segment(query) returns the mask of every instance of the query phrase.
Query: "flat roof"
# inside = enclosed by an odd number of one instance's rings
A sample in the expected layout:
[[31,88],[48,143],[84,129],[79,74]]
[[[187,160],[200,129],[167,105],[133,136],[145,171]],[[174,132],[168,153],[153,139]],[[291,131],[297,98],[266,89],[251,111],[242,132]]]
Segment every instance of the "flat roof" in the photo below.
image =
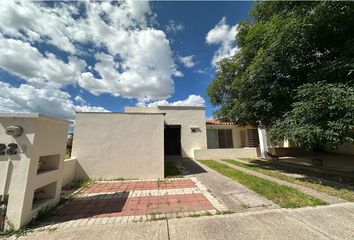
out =
[[144,112],[76,112],[76,114],[122,114],[139,115],[165,115],[165,113],[160,113]]
[[64,123],[69,123],[69,124],[73,123],[72,121],[64,119],[57,118],[50,116],[45,115],[37,113],[0,113],[0,118],[41,118],[56,121]]
[[140,109],[165,109],[182,110],[203,110],[206,108],[203,106],[166,106],[163,105],[159,106],[155,106],[151,107],[143,106],[126,106],[123,108],[128,109],[135,109],[133,108]]
[[157,108],[162,109],[170,109],[185,110],[191,109],[192,110],[203,110],[206,108],[203,106],[157,106]]

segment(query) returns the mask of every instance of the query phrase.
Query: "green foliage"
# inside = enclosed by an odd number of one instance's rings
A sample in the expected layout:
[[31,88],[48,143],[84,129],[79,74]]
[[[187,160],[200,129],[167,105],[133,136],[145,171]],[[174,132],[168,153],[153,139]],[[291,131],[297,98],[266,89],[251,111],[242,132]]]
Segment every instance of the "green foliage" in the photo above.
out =
[[335,148],[340,144],[354,141],[354,88],[343,84],[331,84],[319,82],[312,84],[305,84],[298,88],[292,110],[287,113],[284,118],[276,122],[270,132],[270,134],[275,141],[280,141],[284,139],[292,140],[298,146],[309,149],[318,144],[323,144]]
[[[218,65],[218,69],[215,78],[207,90],[212,104],[220,107],[214,114],[216,118],[242,123],[249,123],[255,125],[260,121],[268,128],[291,111],[296,100],[299,105],[298,91],[302,85],[307,84],[321,82],[334,84],[341,83],[353,89],[354,73],[354,2],[332,2],[328,1],[308,2],[280,2],[263,1],[255,3],[250,13],[252,19],[239,23],[236,39],[239,49],[232,58],[222,60]],[[307,146],[317,143],[318,137],[314,138],[307,134],[315,134],[320,135],[324,125],[319,121],[319,125],[313,124],[306,125],[301,129],[297,128],[297,140]],[[347,128],[345,120],[332,127],[333,140],[327,139],[331,143],[340,143],[344,138],[336,139],[336,135],[342,135]],[[336,119],[341,122],[341,117]],[[316,118],[321,120],[321,116]]]
[[4,237],[5,238],[12,237],[10,236],[15,236],[17,238],[21,237],[19,236],[24,236],[31,232],[32,232],[32,230],[27,228],[23,228],[16,230],[12,228],[8,229],[5,230],[1,231],[0,232],[0,238]]
[[91,185],[95,183],[95,180],[91,179],[76,179],[70,183],[64,187],[66,188],[73,189],[77,189],[77,190],[86,188]]

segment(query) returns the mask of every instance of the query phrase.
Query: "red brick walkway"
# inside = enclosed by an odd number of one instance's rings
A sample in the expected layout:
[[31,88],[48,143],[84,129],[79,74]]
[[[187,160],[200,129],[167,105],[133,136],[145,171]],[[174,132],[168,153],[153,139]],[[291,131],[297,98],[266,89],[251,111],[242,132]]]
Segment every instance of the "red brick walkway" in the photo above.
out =
[[83,191],[82,195],[60,208],[50,220],[56,222],[61,222],[80,219],[95,218],[106,218],[130,216],[140,216],[167,213],[177,213],[216,210],[212,204],[191,179],[180,179],[178,180],[154,181],[131,181],[99,182],[92,185]]
[[122,192],[126,191],[147,190],[168,189],[191,188],[195,188],[196,186],[194,182],[189,179],[184,180],[164,181],[145,181],[119,182],[115,182],[111,183],[107,182],[101,183],[96,183],[87,188],[84,192],[86,194],[94,193],[111,192]]
[[206,198],[202,193],[197,194],[173,195],[163,196],[137,197],[122,199],[109,199],[79,200],[75,200],[71,202],[58,211],[55,217],[56,220],[60,221],[64,221],[83,218],[116,217],[119,216],[133,216],[153,214],[186,212],[195,211],[210,210],[214,209],[210,202]]

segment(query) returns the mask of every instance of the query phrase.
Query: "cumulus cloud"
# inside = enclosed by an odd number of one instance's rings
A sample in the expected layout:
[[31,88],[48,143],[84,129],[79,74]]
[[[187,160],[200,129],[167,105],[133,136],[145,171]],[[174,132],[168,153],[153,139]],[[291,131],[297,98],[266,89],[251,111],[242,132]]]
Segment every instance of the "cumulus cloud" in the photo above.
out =
[[45,82],[50,81],[50,82],[58,85],[75,84],[77,79],[86,66],[86,63],[76,57],[69,57],[68,64],[58,59],[54,54],[47,52],[44,54],[40,53],[37,48],[33,47],[27,42],[15,39],[6,38],[0,35],[0,68],[8,72],[18,76],[30,82]]
[[93,68],[102,76],[99,79],[90,72],[83,73],[79,81],[79,85],[85,89],[96,95],[104,93],[109,93],[115,96],[121,96],[127,98],[136,98],[140,101],[149,100],[163,99],[170,96],[173,91],[173,83],[171,75],[180,76],[179,72],[174,68],[174,64],[170,47],[165,35],[162,31],[151,29],[134,32],[132,36],[127,36],[126,43],[119,46],[119,51],[117,45],[117,50],[122,61],[115,61],[114,55],[100,52],[95,55],[97,62]]
[[188,68],[192,68],[196,64],[193,59],[194,57],[194,55],[191,55],[187,56],[179,56],[178,59],[184,66]]
[[[91,106],[82,99],[78,98],[71,100],[70,94],[65,91],[67,86],[78,86],[95,95],[106,94],[136,100],[142,103],[161,100],[170,97],[174,90],[173,78],[183,76],[183,73],[177,70],[170,43],[164,32],[155,28],[156,20],[148,1],[127,0],[116,2],[94,2],[88,1],[68,2],[14,1],[1,1],[0,6],[0,69],[23,79],[26,83],[16,87],[0,82],[10,93],[6,92],[2,88],[0,94],[0,111],[36,111],[61,117],[71,118],[75,110],[105,111],[105,109]],[[172,32],[172,26],[179,31],[184,26],[173,23],[169,24]]]
[[81,105],[85,105],[86,103],[86,101],[80,96],[76,96],[74,99],[75,101]]
[[205,105],[205,101],[201,96],[197,95],[190,95],[187,99],[173,102],[169,102],[166,100],[157,101],[147,104],[147,107],[166,106],[203,106]]
[[223,16],[222,20],[209,31],[206,36],[206,43],[210,45],[217,45],[219,46],[214,55],[212,60],[212,64],[216,67],[216,63],[224,58],[227,58],[232,56],[238,48],[237,48],[235,40],[235,37],[237,33],[237,24],[233,26],[228,25],[226,22],[226,18],[224,17]]
[[[123,1],[118,4],[112,4],[108,2],[99,3],[87,2],[69,4],[63,3],[55,3],[53,8],[46,3],[23,1],[22,2],[8,1],[1,2],[0,15],[1,29],[4,34],[33,42],[38,41],[53,45],[64,51],[75,54],[76,50],[75,42],[91,41],[94,38],[98,38],[100,34],[110,33],[117,29],[124,29],[141,25],[146,27],[147,21],[145,15],[151,11],[150,7],[148,2],[142,1],[127,0]],[[78,19],[80,7],[84,7],[87,14],[87,18],[80,16]],[[107,16],[108,19],[103,19],[102,16]]]
[[37,88],[33,86],[25,84],[22,84],[18,87],[13,87],[7,83],[0,82],[0,112],[31,112],[40,113],[65,119],[74,119],[75,111],[92,111],[107,112],[107,110],[101,107],[95,107],[88,105],[83,105],[81,106],[75,105],[71,99],[69,94],[56,88]]
[[[29,82],[43,83],[68,84],[77,85],[96,95],[105,93],[126,98],[134,98],[140,101],[158,100],[168,98],[174,90],[173,76],[178,76],[182,75],[176,68],[169,41],[163,31],[153,28],[154,16],[148,2],[128,0],[119,2],[90,2],[52,3],[23,1],[19,2],[12,1],[0,2],[0,27],[2,42],[0,65],[2,69],[20,77]],[[57,55],[53,52],[43,52],[38,47],[42,44],[51,45],[66,53],[68,58]],[[93,53],[97,61],[89,64],[85,60],[85,55]],[[22,51],[13,51],[17,48]],[[101,51],[97,54],[97,48]]]

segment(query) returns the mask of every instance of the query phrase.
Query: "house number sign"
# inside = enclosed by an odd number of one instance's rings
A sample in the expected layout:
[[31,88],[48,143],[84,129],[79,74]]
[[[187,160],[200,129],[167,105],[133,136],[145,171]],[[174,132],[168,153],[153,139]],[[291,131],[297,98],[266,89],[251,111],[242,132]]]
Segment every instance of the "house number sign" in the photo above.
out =
[[11,143],[7,145],[6,144],[0,143],[0,155],[15,155],[17,154],[18,146],[16,143]]

